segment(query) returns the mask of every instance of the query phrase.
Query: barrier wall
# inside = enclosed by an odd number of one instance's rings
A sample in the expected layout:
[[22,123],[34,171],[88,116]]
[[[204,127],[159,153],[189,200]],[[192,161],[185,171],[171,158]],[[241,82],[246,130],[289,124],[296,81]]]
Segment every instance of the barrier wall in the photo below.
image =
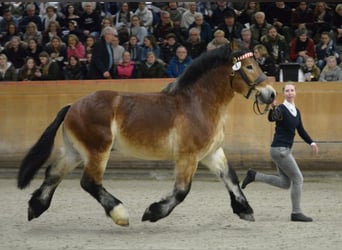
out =
[[[47,127],[61,107],[93,91],[107,89],[119,91],[151,92],[158,91],[173,79],[154,79],[142,80],[134,80],[90,81],[32,82],[10,83],[0,84],[0,167],[17,167],[17,164],[27,151],[36,141],[43,131]],[[342,82],[330,82],[328,83],[298,83],[296,105],[300,108],[305,128],[318,143],[321,151],[318,156],[312,155],[310,147],[297,136],[293,151],[302,168],[342,170],[342,115],[341,111],[342,103]],[[230,105],[228,119],[225,131],[226,136],[223,147],[230,162],[235,168],[262,167],[268,168],[272,166],[268,152],[274,130],[274,124],[268,123],[266,115],[256,115],[253,111],[252,102],[237,94]],[[131,166],[133,161],[135,166],[150,167],[157,167],[170,164],[161,162],[156,163],[144,162],[114,152],[111,157],[110,166],[117,166],[120,162],[120,167]],[[280,94],[283,83],[275,83],[274,87]],[[56,143],[57,149],[61,141],[58,135]],[[278,97],[278,102],[282,102],[281,93]]]

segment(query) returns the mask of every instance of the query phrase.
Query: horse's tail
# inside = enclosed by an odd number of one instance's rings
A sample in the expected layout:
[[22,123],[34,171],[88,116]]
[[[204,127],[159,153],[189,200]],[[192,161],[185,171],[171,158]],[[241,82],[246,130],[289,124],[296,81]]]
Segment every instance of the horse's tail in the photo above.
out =
[[71,105],[67,105],[60,110],[57,115],[53,122],[46,128],[44,132],[33,147],[29,151],[23,160],[20,167],[17,179],[17,184],[18,188],[22,189],[26,187],[30,182],[41,167],[48,159],[51,154],[53,148],[55,136],[58,129],[61,124],[64,120],[65,116],[69,109]]

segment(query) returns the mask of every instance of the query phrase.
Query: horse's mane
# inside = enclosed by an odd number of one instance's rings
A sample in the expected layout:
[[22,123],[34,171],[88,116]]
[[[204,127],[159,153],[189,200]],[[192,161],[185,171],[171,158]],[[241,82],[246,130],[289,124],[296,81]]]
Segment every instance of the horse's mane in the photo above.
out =
[[198,57],[192,61],[192,62],[185,70],[175,81],[168,84],[161,92],[168,93],[176,93],[189,88],[201,78],[205,74],[211,70],[219,66],[224,65],[228,65],[232,64],[232,58],[237,57],[247,52],[247,49],[238,50],[233,53],[229,45],[225,45],[216,49],[203,53]]

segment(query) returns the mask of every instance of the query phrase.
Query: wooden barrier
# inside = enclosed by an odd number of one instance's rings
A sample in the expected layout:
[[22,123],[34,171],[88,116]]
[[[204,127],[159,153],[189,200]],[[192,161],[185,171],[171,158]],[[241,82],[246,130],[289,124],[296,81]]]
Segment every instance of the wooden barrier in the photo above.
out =
[[[158,91],[173,79],[135,79],[137,80],[85,81],[35,82],[5,83],[0,85],[0,167],[4,165],[16,167],[18,162],[35,142],[62,106],[94,91],[106,89],[121,91],[149,92]],[[309,133],[319,144],[321,151],[319,156],[312,155],[310,147],[296,135],[293,152],[303,168],[318,169],[342,169],[342,121],[342,82],[330,82],[328,83],[298,83],[296,105],[300,108],[305,127]],[[254,113],[252,107],[252,102],[237,94],[230,106],[228,119],[225,132],[226,136],[223,147],[230,162],[235,168],[260,167],[268,168],[272,166],[268,151],[274,131],[274,124],[268,123],[266,115],[261,116]],[[121,167],[132,162],[136,165],[146,167],[156,167],[170,164],[161,162],[155,163],[143,162],[115,153],[111,156],[110,166],[114,166],[119,162]],[[282,83],[275,83],[276,90],[281,93]],[[56,142],[56,149],[62,143],[59,135]],[[278,103],[283,100],[280,93]]]

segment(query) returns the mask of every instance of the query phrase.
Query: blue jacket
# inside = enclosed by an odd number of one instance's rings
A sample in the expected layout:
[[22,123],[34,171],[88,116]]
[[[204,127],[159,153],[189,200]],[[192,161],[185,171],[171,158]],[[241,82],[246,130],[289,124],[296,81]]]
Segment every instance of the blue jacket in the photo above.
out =
[[168,77],[173,78],[175,78],[181,75],[184,71],[187,66],[192,62],[192,59],[189,55],[183,62],[179,62],[176,56],[172,57],[167,67],[167,73]]

